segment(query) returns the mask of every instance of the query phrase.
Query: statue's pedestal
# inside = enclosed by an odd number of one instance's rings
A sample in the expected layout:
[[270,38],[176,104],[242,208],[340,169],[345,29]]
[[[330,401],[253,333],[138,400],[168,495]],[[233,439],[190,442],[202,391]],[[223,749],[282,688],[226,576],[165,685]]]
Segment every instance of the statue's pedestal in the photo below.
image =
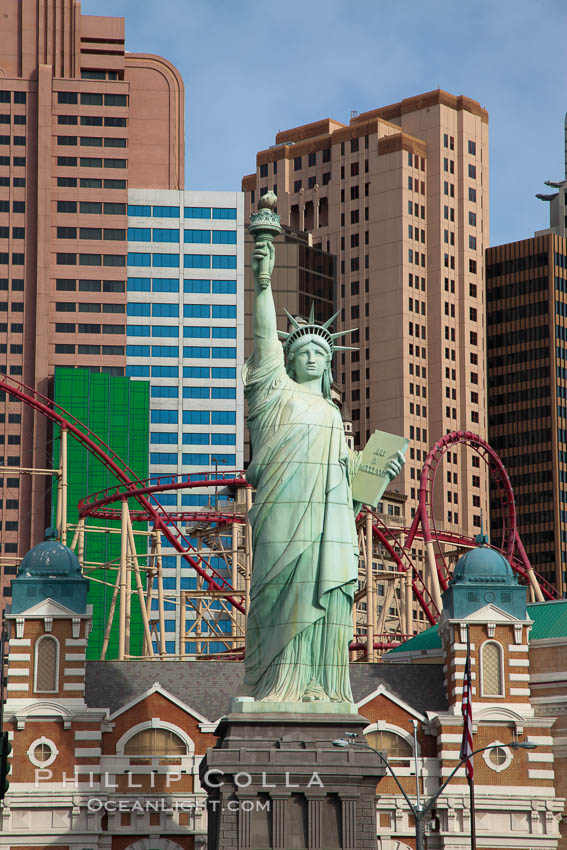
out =
[[215,748],[209,749],[201,765],[201,781],[208,794],[208,850],[318,850],[376,850],[376,785],[386,770],[373,752],[357,746],[335,747],[332,742],[350,732],[361,733],[369,722],[356,713],[281,712],[257,712],[257,704],[248,713],[243,706],[222,719],[216,731],[219,740]]

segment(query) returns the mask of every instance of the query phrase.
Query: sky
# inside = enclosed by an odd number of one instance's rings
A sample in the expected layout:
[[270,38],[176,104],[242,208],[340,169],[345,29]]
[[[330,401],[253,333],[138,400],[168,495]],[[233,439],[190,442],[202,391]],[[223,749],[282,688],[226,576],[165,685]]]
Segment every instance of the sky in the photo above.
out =
[[186,189],[240,190],[242,176],[255,170],[255,153],[273,144],[276,132],[327,117],[348,124],[352,110],[363,112],[438,88],[477,100],[489,113],[490,163],[490,242],[494,245],[529,237],[549,225],[549,205],[535,198],[535,193],[545,191],[544,179],[561,180],[565,177],[564,148],[564,117],[567,107],[565,64],[565,36],[567,32],[567,4],[562,0],[482,0],[469,4],[453,0],[287,0],[283,2],[248,0],[82,0],[82,14],[119,15],[126,18],[126,50],[160,54],[175,64],[184,79],[186,99]]

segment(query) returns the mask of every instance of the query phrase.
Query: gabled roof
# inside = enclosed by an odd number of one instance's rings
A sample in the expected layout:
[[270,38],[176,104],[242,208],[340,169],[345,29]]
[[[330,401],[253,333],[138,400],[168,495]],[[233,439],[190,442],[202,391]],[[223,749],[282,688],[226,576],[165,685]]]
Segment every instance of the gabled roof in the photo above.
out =
[[[567,599],[540,603],[527,604],[527,615],[533,622],[530,634],[530,642],[542,639],[567,637]],[[441,650],[441,640],[438,634],[438,626],[435,625],[392,650],[387,653],[386,660],[396,660],[395,656],[407,653],[421,653],[430,650]]]
[[[104,707],[114,714],[127,704],[133,704],[157,684],[195,713],[214,722],[228,711],[230,697],[242,693],[243,665],[239,662],[201,661],[86,661],[86,690],[85,699],[89,707]],[[447,707],[444,691],[442,665],[428,664],[426,670],[419,665],[370,663],[351,664],[351,680],[355,702],[360,702],[377,690],[380,686],[419,713],[424,714],[427,710],[442,711]]]

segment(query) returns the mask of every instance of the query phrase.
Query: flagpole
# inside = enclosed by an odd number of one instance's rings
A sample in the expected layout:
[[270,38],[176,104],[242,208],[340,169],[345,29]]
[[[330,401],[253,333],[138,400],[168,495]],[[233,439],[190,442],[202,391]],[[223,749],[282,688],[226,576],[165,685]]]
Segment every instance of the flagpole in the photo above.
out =
[[470,840],[471,850],[476,850],[476,821],[475,802],[474,781],[474,777],[468,778],[470,805],[471,833]]
[[[465,758],[473,752],[472,694],[472,678],[470,648],[470,630],[467,623],[467,651],[463,687],[463,700],[462,704],[463,724],[463,735],[460,754],[461,758]],[[469,789],[471,831],[470,836],[470,842],[471,850],[476,850],[476,822],[474,780],[474,770],[472,758],[465,761],[466,772]]]

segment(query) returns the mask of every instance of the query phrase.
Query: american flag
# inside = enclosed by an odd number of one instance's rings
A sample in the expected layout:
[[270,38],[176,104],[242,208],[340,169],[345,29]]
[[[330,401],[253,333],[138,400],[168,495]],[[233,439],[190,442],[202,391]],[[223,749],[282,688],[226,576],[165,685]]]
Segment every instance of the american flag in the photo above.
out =
[[473,760],[470,756],[473,750],[473,741],[472,737],[473,733],[472,708],[472,684],[470,654],[470,643],[468,638],[467,643],[467,653],[464,676],[462,704],[463,726],[463,734],[460,753],[460,759],[466,759],[465,766],[468,780],[472,783],[474,775]]

